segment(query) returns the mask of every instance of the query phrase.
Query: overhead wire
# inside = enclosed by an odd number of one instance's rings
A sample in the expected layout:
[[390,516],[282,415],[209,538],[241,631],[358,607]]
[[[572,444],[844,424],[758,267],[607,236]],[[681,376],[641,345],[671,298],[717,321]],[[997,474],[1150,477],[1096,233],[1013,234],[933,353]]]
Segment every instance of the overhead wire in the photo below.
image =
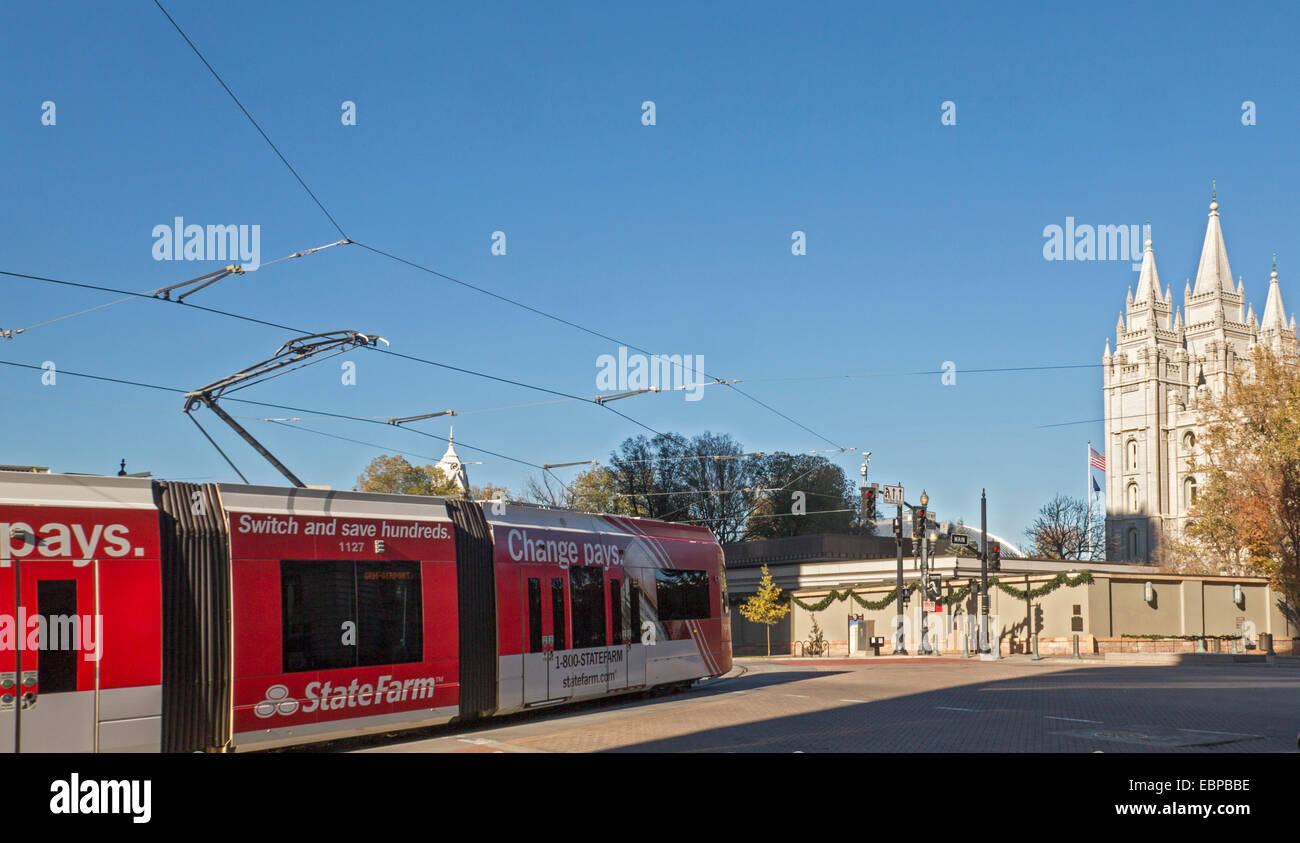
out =
[[245,116],[289,170],[343,238],[347,239],[347,234],[278,148],[242,103],[166,9],[158,0],[154,2],[208,70],[239,108]]
[[[189,307],[230,318],[302,334],[308,333],[305,328],[291,326],[242,314],[201,305],[182,300],[158,298],[148,293],[134,293],[109,287],[4,270],[0,270],[0,275],[105,292],[127,293],[127,297],[107,304],[114,304],[138,298]],[[640,427],[658,435],[663,435],[661,431],[643,423],[627,414],[594,399],[509,378],[373,346],[364,346],[368,350],[397,357],[419,363],[562,397],[566,400],[597,404]],[[108,305],[81,311],[87,313]],[[78,314],[71,315],[50,321],[58,321]],[[14,333],[22,333],[23,329],[19,329]]]
[[[72,313],[35,323],[22,328],[0,331],[4,336],[9,337],[107,308],[135,299],[146,298],[187,305],[205,310],[212,309],[191,304],[180,298],[172,300],[165,296],[169,291],[229,271],[225,269],[181,283],[142,292],[133,292],[96,285],[65,281],[46,277],[8,271],[0,271],[4,275],[87,289],[124,294],[122,298]],[[350,243],[346,239],[293,253],[259,265],[258,270],[282,261],[305,256],[333,246]],[[220,279],[212,279],[201,286],[206,286]],[[201,288],[197,288],[182,295],[187,295]],[[158,299],[159,294],[164,294],[164,298]]]
[[[158,0],[153,0],[160,10],[279,158],[344,239],[350,239],[332,215],[262,128],[190,38]],[[469,288],[584,332],[647,354],[652,353],[637,345],[622,341],[608,335],[494,292],[361,242],[352,240],[356,244],[373,252]],[[837,443],[742,390],[736,389],[737,393],[826,442],[839,447]],[[704,376],[735,389],[734,384],[697,369]],[[617,415],[648,429],[652,429],[621,412],[607,407]],[[674,362],[685,373],[684,364],[679,361]]]
[[[249,399],[230,398],[229,401],[245,404],[325,416],[372,424],[380,424],[391,428],[386,422],[364,417],[329,412]],[[57,374],[150,389],[185,395],[189,390],[164,386],[126,379],[60,369]],[[458,444],[467,449],[535,468],[542,468],[538,464],[510,456],[462,441]],[[4,360],[0,360],[1,365],[40,371],[46,371],[40,366]],[[448,438],[412,428],[401,427],[411,433],[450,443]]]

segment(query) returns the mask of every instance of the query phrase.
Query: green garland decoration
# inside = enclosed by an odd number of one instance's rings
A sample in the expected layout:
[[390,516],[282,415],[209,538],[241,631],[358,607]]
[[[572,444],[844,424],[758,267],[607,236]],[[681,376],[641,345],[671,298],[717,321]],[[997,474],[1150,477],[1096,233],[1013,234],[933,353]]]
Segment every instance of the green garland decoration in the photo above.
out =
[[[850,598],[858,605],[869,610],[885,609],[898,599],[898,588],[894,587],[879,600],[869,600],[856,593],[849,587],[840,592],[832,588],[825,597],[813,603],[808,603],[791,594],[790,601],[808,612],[820,612],[836,601],[844,601]],[[989,582],[1016,599],[1037,599],[1056,590],[1062,586],[1074,587],[1094,582],[1091,573],[1083,572],[1072,578],[1063,572],[1041,586],[1027,590],[1017,589],[1001,582],[995,577],[990,577]],[[977,588],[976,581],[972,579],[965,585],[940,598],[940,602],[948,607],[967,599]],[[920,582],[912,582],[904,587],[906,592],[914,592],[920,588]]]
[[1093,578],[1090,572],[1084,571],[1072,579],[1064,571],[1039,587],[1026,590],[1017,589],[1001,582],[998,578],[990,578],[990,584],[994,585],[1002,591],[1012,597],[1021,600],[1040,598],[1058,589],[1063,585],[1073,588],[1083,584],[1089,584],[1093,582]]
[[1170,634],[1166,635],[1158,634],[1121,634],[1120,639],[1163,640],[1172,640],[1195,641],[1202,639],[1210,640],[1239,641],[1243,636],[1239,634],[1217,635],[1176,635]]
[[[896,586],[888,592],[883,598],[877,601],[868,600],[853,591],[847,588],[841,592],[831,589],[827,596],[814,603],[808,603],[791,594],[790,598],[792,603],[810,612],[819,612],[826,608],[833,602],[846,600],[851,597],[859,606],[871,610],[878,610],[886,608],[897,599],[898,590]],[[919,583],[913,582],[904,587],[907,592],[915,591],[919,587]]]

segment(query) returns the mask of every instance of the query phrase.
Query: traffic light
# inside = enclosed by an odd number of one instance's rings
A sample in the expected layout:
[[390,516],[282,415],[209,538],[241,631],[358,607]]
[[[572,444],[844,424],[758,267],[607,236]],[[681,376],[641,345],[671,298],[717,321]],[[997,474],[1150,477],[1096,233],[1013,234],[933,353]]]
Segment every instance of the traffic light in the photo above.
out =
[[939,574],[930,574],[927,589],[930,600],[938,600],[941,596],[941,579]]
[[926,510],[922,508],[913,509],[913,530],[912,532],[914,540],[919,541],[926,529]]
[[989,570],[994,571],[1000,571],[1000,545],[995,543],[990,546]]
[[893,520],[893,532],[896,537],[901,538],[902,534],[901,519],[896,516]]
[[862,520],[865,522],[874,522],[876,518],[876,490],[873,486],[862,489]]

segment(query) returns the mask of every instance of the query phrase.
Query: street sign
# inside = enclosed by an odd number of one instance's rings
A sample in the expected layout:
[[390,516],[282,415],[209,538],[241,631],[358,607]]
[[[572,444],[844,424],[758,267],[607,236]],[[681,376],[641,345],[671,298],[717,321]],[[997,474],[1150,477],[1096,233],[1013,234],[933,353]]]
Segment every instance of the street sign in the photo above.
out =
[[968,545],[969,541],[969,537],[965,534],[954,534],[949,537],[950,544],[961,545]]
[[924,601],[924,611],[928,613],[942,613],[944,606],[936,601]]
[[896,486],[884,485],[883,502],[887,505],[902,505],[904,502],[904,486]]

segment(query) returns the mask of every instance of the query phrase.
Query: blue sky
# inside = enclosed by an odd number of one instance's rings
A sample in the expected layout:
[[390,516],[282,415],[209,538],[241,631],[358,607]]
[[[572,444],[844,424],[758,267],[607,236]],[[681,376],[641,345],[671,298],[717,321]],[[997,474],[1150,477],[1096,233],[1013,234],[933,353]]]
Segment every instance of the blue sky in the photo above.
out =
[[[1291,82],[1295,11],[1258,4],[1092,4],[1085,10],[1048,5],[746,4],[372,4],[171,3],[168,8],[350,237],[658,353],[704,355],[704,366],[840,445],[872,450],[871,479],[927,489],[939,516],[977,522],[980,487],[989,489],[991,530],[1016,539],[1048,496],[1083,493],[1085,441],[1102,439],[1100,367],[976,374],[978,368],[1097,364],[1136,273],[1127,261],[1047,262],[1042,255],[1045,225],[1152,223],[1160,277],[1179,296],[1198,259],[1211,178],[1216,178],[1229,257],[1260,313],[1274,249],[1287,303],[1300,303],[1294,138],[1300,135],[1300,96]],[[338,233],[151,2],[13,4],[0,40],[0,144],[4,149],[0,270],[145,291],[207,273],[219,262],[154,261],[152,229],[181,215],[188,223],[260,225],[262,262],[338,239]],[[616,345],[349,245],[224,280],[191,301],[314,330],[352,329],[383,334],[397,351],[580,395],[595,395],[596,359]],[[247,390],[244,397],[348,415],[385,417],[456,408],[456,439],[535,463],[600,458],[641,428],[599,407],[575,402],[514,408],[554,396],[362,351]],[[46,464],[59,471],[112,472],[123,457],[129,469],[172,478],[237,479],[180,413],[180,396],[63,376],[43,387],[39,372],[0,365],[0,462]],[[132,301],[0,340],[0,359],[191,389],[271,355],[287,332],[148,301]],[[729,432],[750,450],[807,451],[830,444],[720,386],[695,403],[676,393],[631,397],[613,406],[657,430]],[[249,428],[307,481],[348,489],[376,449],[252,420]],[[109,301],[115,296],[0,276],[0,328],[22,327]],[[336,419],[298,425],[437,459],[445,445],[408,432]],[[529,469],[462,447],[473,480],[521,488]],[[203,420],[253,482],[281,482],[275,472],[206,413]],[[953,361],[958,382],[897,372],[936,371]],[[340,361],[357,363],[357,385],[341,384]],[[341,125],[342,101],[356,102],[357,126]],[[856,478],[859,452],[831,455]],[[807,255],[791,255],[793,231],[806,232]],[[942,102],[956,103],[956,126],[940,124]],[[643,101],[655,101],[656,125],[641,125]],[[42,102],[55,102],[56,125],[41,125]],[[506,232],[507,255],[490,253],[496,230]],[[762,380],[866,372],[853,379]],[[1255,102],[1256,125],[1242,125],[1242,102]],[[229,405],[239,416],[290,415]],[[446,418],[419,427],[445,436]]]

